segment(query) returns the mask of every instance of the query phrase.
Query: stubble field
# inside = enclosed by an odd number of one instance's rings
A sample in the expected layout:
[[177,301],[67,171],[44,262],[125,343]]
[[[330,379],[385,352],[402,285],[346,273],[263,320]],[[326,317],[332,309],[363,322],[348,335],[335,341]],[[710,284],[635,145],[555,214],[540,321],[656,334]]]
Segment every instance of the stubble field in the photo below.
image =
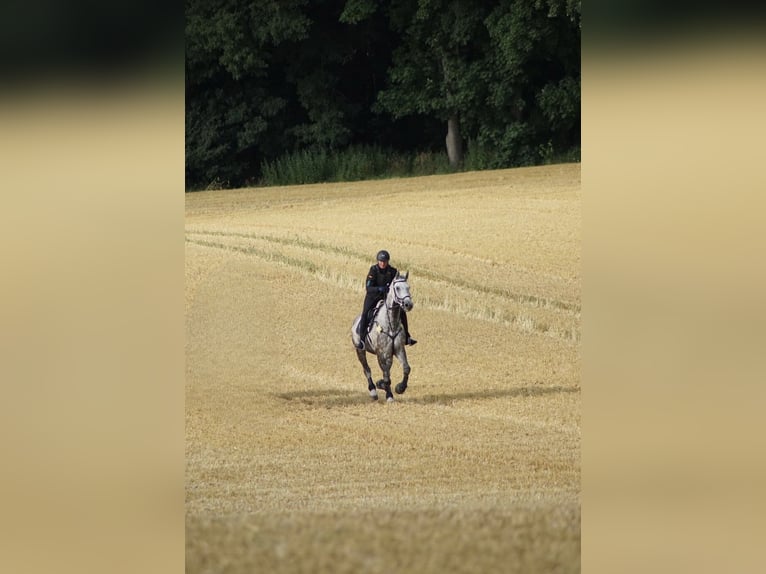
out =
[[[569,164],[396,180],[192,193],[186,196],[186,566],[188,573],[218,572],[399,573],[580,572],[580,165]],[[408,272],[414,304],[409,327],[418,344],[407,348],[412,371],[407,391],[391,404],[371,401],[350,340],[350,324],[362,308],[364,277],[379,248],[391,251],[391,265]],[[394,362],[392,383],[401,380],[401,367]],[[372,356],[373,379],[381,374]]]

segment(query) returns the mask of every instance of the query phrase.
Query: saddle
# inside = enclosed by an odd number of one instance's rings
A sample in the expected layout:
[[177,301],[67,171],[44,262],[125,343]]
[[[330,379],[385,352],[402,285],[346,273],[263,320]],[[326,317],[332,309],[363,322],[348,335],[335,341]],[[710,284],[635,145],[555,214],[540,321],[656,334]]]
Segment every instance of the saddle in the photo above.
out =
[[370,333],[374,323],[373,319],[378,310],[385,304],[385,300],[381,298],[375,305],[371,307],[367,314],[367,325],[366,332]]

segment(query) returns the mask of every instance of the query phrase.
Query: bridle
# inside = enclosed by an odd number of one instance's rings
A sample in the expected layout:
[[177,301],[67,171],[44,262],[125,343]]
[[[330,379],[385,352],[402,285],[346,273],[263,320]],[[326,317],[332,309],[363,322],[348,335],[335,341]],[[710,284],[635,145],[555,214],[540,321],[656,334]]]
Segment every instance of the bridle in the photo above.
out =
[[393,302],[390,307],[388,303],[388,297],[383,301],[386,308],[390,332],[385,333],[393,340],[401,332],[402,328],[401,320],[398,321],[398,328],[394,332],[393,327],[394,323],[393,316],[394,307],[398,307],[404,312],[404,303],[409,297],[410,301],[412,296],[408,294],[401,299],[398,295],[395,284],[401,282],[406,282],[406,278],[400,277],[402,278],[395,278],[392,282],[390,288],[393,292]]
[[387,297],[385,302],[386,306],[389,311],[393,310],[394,305],[404,309],[404,303],[407,299],[411,299],[411,295],[407,294],[405,297],[401,298],[399,297],[395,287],[395,283],[406,282],[406,279],[402,278],[396,278],[392,281],[391,288],[393,292],[393,306],[389,307]]

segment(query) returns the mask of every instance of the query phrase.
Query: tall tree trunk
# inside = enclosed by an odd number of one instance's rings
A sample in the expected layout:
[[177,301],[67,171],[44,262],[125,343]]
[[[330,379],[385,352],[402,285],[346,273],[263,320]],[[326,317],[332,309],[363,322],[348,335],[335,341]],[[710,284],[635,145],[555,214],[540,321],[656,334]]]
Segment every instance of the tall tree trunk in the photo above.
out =
[[446,139],[446,146],[450,165],[453,167],[457,167],[458,165],[462,164],[464,155],[462,141],[460,134],[460,129],[457,115],[453,115],[448,120],[448,129]]

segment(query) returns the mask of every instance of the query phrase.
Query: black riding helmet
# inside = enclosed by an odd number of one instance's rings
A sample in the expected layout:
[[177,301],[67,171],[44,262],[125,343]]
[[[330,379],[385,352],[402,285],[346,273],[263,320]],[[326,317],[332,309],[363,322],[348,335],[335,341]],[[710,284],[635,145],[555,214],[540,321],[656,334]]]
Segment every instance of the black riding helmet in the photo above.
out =
[[388,262],[390,259],[390,255],[387,250],[382,250],[378,252],[376,257],[377,261],[383,261]]

